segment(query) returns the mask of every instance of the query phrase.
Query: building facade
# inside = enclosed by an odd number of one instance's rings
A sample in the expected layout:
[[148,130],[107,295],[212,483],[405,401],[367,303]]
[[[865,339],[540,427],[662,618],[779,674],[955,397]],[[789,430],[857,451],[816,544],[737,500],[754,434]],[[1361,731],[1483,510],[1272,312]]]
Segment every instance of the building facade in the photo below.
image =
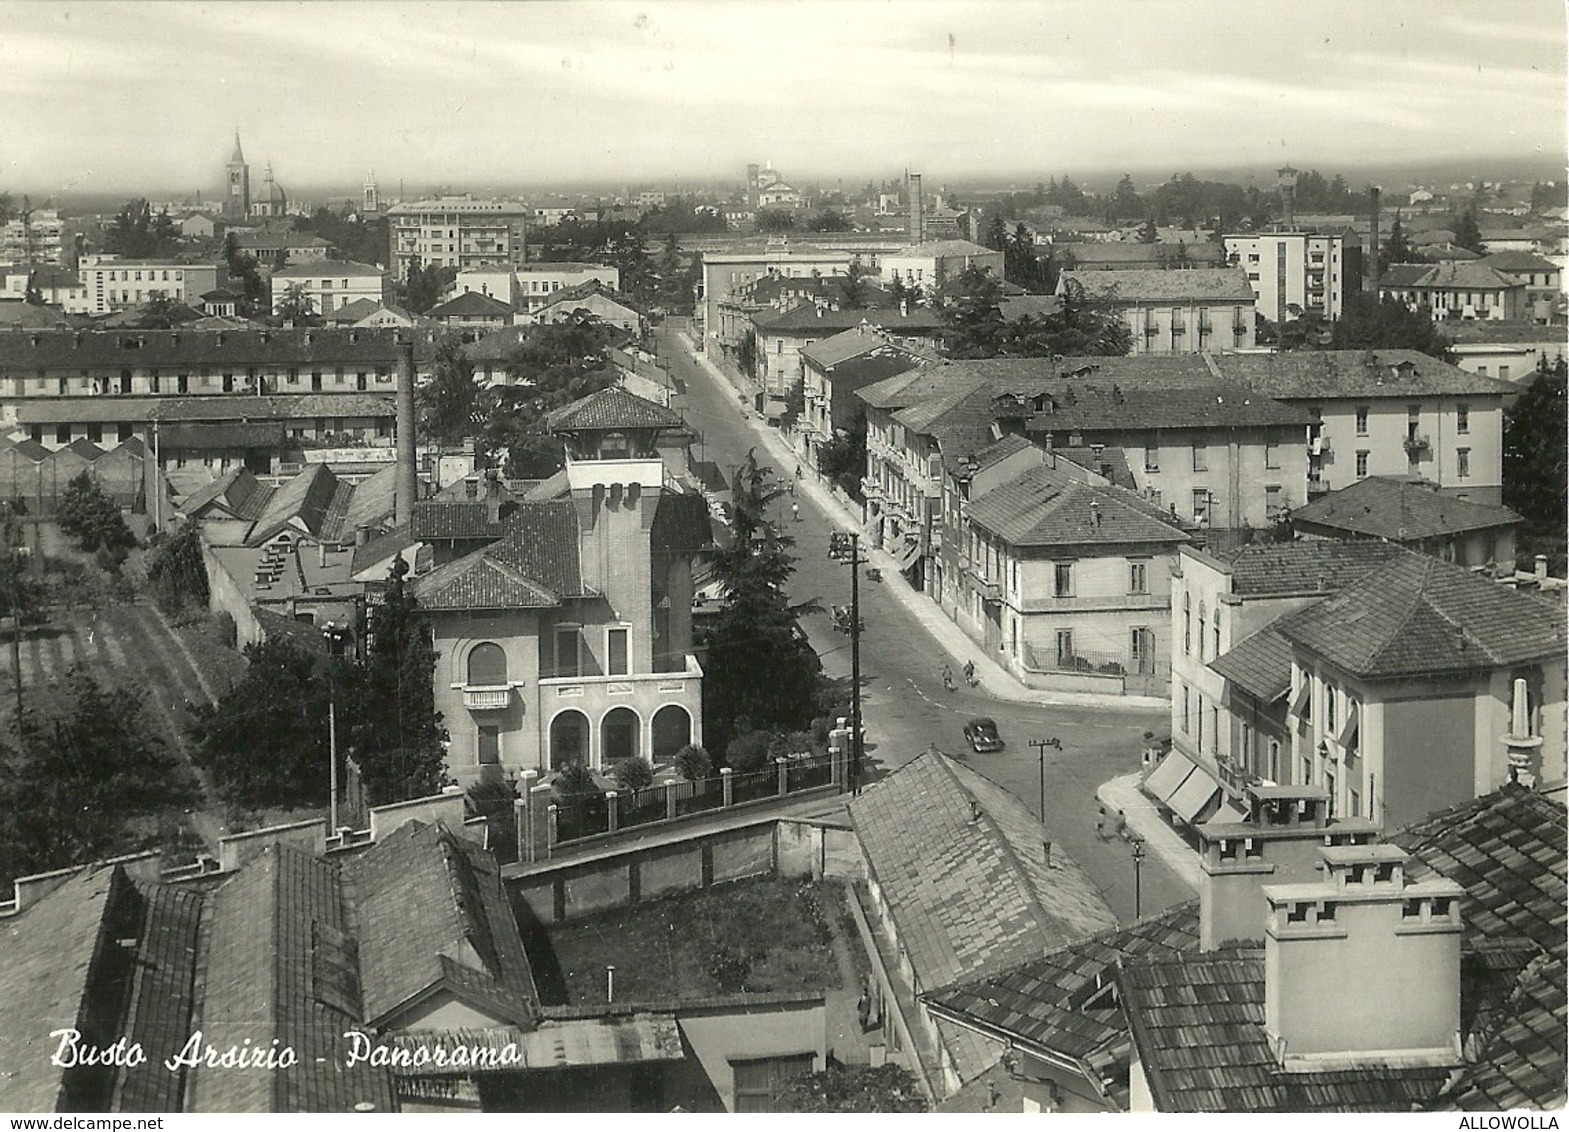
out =
[[1291,307],[1332,321],[1340,317],[1349,276],[1346,271],[1343,236],[1292,232],[1224,236],[1224,246],[1227,262],[1244,270],[1256,296],[1256,313],[1277,323],[1292,318]]
[[163,298],[195,306],[203,294],[218,287],[220,267],[209,263],[193,263],[176,260],[131,260],[103,254],[83,257],[79,263],[78,275],[86,291],[90,314],[104,314],[141,305],[155,298]]
[[480,199],[468,195],[434,198],[398,204],[384,210],[389,223],[389,266],[399,279],[406,278],[411,263],[417,258],[422,264],[463,269],[504,264],[521,267],[526,257],[527,207],[519,203],[490,199]]
[[271,273],[272,312],[277,315],[283,302],[295,288],[310,302],[313,313],[324,318],[344,306],[362,299],[381,304],[386,296],[387,274],[377,266],[348,261],[321,260],[288,265]]
[[1171,271],[1128,270],[1120,271],[1064,271],[1059,278],[1057,293],[1080,286],[1085,294],[1106,301],[1125,321],[1132,335],[1132,355],[1196,353],[1253,348],[1255,328],[1253,309],[1257,301],[1251,284],[1241,269],[1196,269]]
[[573,288],[596,281],[614,290],[620,289],[620,270],[614,266],[566,261],[520,264],[517,268],[517,296],[511,303],[519,312],[531,315],[547,304],[556,292]]

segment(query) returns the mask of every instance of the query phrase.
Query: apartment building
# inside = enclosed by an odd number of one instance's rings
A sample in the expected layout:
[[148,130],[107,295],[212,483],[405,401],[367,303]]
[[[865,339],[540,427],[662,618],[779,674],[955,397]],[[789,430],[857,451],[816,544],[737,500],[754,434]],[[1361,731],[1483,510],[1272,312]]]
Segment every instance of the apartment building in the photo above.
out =
[[387,274],[377,266],[350,261],[320,260],[287,265],[273,272],[271,278],[272,312],[279,315],[282,303],[295,288],[310,303],[313,314],[324,317],[329,316],[346,305],[364,299],[380,305],[386,296]]
[[1526,299],[1527,285],[1480,260],[1423,264],[1396,264],[1389,267],[1379,279],[1379,298],[1395,298],[1412,310],[1425,313],[1435,320],[1495,320],[1512,321],[1528,317]]
[[1344,238],[1339,235],[1318,235],[1299,231],[1224,236],[1223,241],[1228,264],[1243,269],[1256,297],[1255,309],[1258,314],[1277,323],[1295,317],[1293,309],[1332,320],[1340,318],[1348,283],[1354,282],[1346,272]]
[[467,194],[400,203],[385,210],[389,226],[389,265],[398,278],[404,278],[415,258],[425,265],[463,269],[503,264],[519,267],[525,262],[528,207],[518,202],[476,198]]
[[761,246],[706,249],[700,253],[701,270],[697,310],[700,323],[694,328],[706,354],[723,354],[733,350],[745,328],[738,327],[735,341],[721,336],[721,307],[744,286],[773,274],[793,278],[845,275],[858,256],[851,251],[826,249],[810,245],[792,244],[780,236]]
[[907,286],[919,286],[924,293],[931,294],[943,280],[954,277],[971,266],[979,267],[1002,279],[1004,254],[965,239],[929,241],[905,247],[882,257],[880,268],[882,281],[886,287],[897,277]]
[[77,273],[87,293],[88,314],[103,314],[144,304],[155,298],[164,298],[195,306],[202,295],[217,288],[222,268],[215,264],[153,259],[133,260],[102,254],[82,257]]
[[1058,279],[1058,295],[1075,286],[1107,303],[1125,320],[1132,336],[1132,355],[1177,354],[1251,348],[1254,344],[1256,298],[1251,284],[1240,268],[1178,270],[1064,271]]
[[69,265],[73,249],[68,224],[54,210],[29,210],[0,225],[0,264],[12,264],[25,267],[51,265],[64,267]]
[[511,303],[520,313],[532,315],[549,303],[556,292],[577,287],[596,281],[616,291],[620,285],[620,271],[615,266],[577,262],[563,261],[559,262],[536,262],[518,265],[516,269],[517,291]]

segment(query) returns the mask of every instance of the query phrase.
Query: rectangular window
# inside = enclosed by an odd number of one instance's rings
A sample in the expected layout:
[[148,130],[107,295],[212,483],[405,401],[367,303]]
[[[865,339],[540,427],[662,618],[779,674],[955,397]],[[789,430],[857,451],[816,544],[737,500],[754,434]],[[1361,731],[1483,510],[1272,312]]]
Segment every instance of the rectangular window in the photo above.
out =
[[1201,525],[1207,523],[1209,518],[1209,510],[1210,494],[1206,488],[1194,488],[1192,494],[1192,502],[1194,522]]
[[498,725],[482,725],[478,728],[477,737],[477,763],[484,765],[491,765],[500,763],[500,730]]
[[1274,517],[1284,510],[1282,485],[1270,484],[1265,486],[1266,500],[1266,512],[1270,517]]
[[1190,732],[1190,693],[1188,688],[1185,684],[1181,686],[1181,728],[1184,733]]
[[1368,450],[1358,450],[1355,455],[1355,473],[1358,478],[1365,478],[1368,474],[1368,462],[1370,454]]
[[1204,444],[1195,443],[1193,446],[1193,471],[1207,471],[1207,448]]
[[[1469,405],[1458,405],[1456,408],[1456,432],[1460,434],[1468,434],[1469,430]],[[1503,376],[1502,371],[1500,376]]]
[[1271,470],[1275,470],[1280,468],[1279,456],[1279,445],[1272,443],[1266,443],[1265,448],[1265,468]]
[[86,427],[86,432],[87,438],[90,442],[97,443],[102,440],[102,426],[97,423],[89,423]]
[[1067,666],[1073,664],[1074,651],[1072,630],[1060,629],[1056,632],[1056,652],[1058,666]]
[[1468,448],[1457,448],[1456,473],[1458,478],[1468,478],[1470,475],[1470,456],[1471,450]]
[[1057,563],[1054,568],[1054,596],[1061,597],[1072,596],[1073,588],[1073,568],[1071,563]]
[[1160,467],[1159,462],[1159,447],[1146,445],[1144,452],[1144,467],[1147,472],[1158,472]]
[[1015,559],[1010,561],[1010,587],[1013,592],[1017,592],[1019,588],[1019,568],[1018,561]]
[[577,627],[557,628],[555,635],[555,670],[558,677],[578,676],[582,674],[581,657],[581,632]]
[[1130,563],[1129,592],[1135,594],[1148,594],[1147,563],[1141,562]]
[[121,422],[117,424],[117,437],[118,441],[123,442],[129,440],[132,435],[132,425],[128,422]]
[[626,675],[629,671],[628,663],[629,651],[629,630],[625,628],[610,628],[607,633],[607,675]]
[[1510,376],[1510,366],[1506,365],[1500,365],[1498,368],[1498,373],[1497,375],[1500,380],[1508,380]]
[[1364,436],[1368,434],[1368,427],[1369,407],[1364,405],[1356,407],[1355,414],[1355,430],[1357,435]]
[[71,426],[68,424],[59,424],[56,428],[56,442],[63,444],[68,444],[71,439]]

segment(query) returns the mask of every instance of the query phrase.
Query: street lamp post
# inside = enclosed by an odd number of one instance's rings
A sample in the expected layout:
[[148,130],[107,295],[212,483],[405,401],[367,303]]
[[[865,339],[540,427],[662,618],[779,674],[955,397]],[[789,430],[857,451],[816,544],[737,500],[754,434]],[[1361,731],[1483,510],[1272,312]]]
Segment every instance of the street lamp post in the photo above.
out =
[[1045,810],[1044,765],[1044,753],[1046,748],[1051,747],[1060,753],[1062,748],[1059,738],[1054,737],[1046,740],[1034,739],[1029,741],[1031,746],[1037,748],[1039,759],[1039,818],[1044,824]]
[[1134,868],[1135,919],[1141,918],[1141,866],[1145,850],[1143,839],[1135,839],[1131,845],[1131,856]]

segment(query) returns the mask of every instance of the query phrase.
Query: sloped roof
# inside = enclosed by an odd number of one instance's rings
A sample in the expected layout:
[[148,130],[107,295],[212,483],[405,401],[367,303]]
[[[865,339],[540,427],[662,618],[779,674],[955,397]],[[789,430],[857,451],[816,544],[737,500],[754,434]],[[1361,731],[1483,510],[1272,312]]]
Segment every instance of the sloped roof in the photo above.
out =
[[1210,300],[1253,304],[1255,299],[1245,272],[1239,268],[1199,268],[1184,270],[1156,270],[1138,269],[1105,271],[1087,270],[1068,270],[1063,272],[1059,281],[1059,291],[1072,282],[1080,284],[1088,295],[1110,295],[1113,302],[1178,302],[1186,300]]
[[505,532],[507,526],[498,518],[492,520],[488,503],[483,500],[475,501],[447,499],[434,499],[415,502],[411,517],[411,534],[419,539],[499,539]]
[[[392,463],[352,485],[352,493],[343,523],[342,536],[351,536],[360,525],[368,526],[375,529],[385,524],[394,513],[399,469],[396,464]],[[416,498],[422,482],[416,478]]]
[[945,317],[933,307],[916,306],[903,310],[894,307],[866,309],[820,309],[812,302],[803,302],[781,313],[759,312],[752,317],[752,323],[765,333],[810,333],[828,336],[865,323],[894,332],[934,332],[946,326]]
[[387,273],[378,266],[354,261],[323,259],[289,264],[272,272],[272,278],[351,277],[381,277]]
[[245,449],[268,449],[282,447],[288,438],[282,421],[254,422],[215,421],[211,422],[175,422],[161,428],[159,434],[160,451],[219,451]]
[[1208,666],[1236,687],[1267,704],[1290,690],[1292,653],[1290,644],[1269,626],[1238,643]]
[[260,518],[275,490],[271,485],[262,484],[249,469],[240,466],[186,496],[179,504],[180,511],[187,516],[201,517],[200,513],[212,504],[218,503],[237,519],[256,520]]
[[474,291],[467,291],[438,305],[427,312],[427,317],[438,320],[455,317],[506,317],[514,314],[514,308],[508,304],[490,296]]
[[350,568],[351,574],[358,574],[379,562],[387,560],[413,546],[420,544],[420,540],[411,535],[407,526],[394,529],[355,546]]
[[361,1024],[360,974],[337,870],[330,862],[288,845],[275,843],[253,858],[209,896],[211,915],[200,1022],[206,1042],[219,1049],[245,1044],[268,1050],[274,1037],[295,1050],[298,1064],[262,1073],[220,1068],[197,1068],[192,1076],[191,1112],[351,1112],[363,1101],[381,1112],[397,1111],[390,1071],[362,1063],[346,1067],[341,1034]]
[[246,546],[259,546],[297,519],[307,533],[314,537],[325,539],[327,526],[340,485],[339,481],[326,464],[313,464],[279,485],[266,503],[265,509],[246,539]]
[[1274,626],[1283,637],[1353,675],[1373,679],[1492,669],[1564,654],[1569,641],[1562,604],[1500,585],[1460,567],[1404,550],[1398,556],[1324,600],[1280,619]]
[[1370,1068],[1283,1073],[1265,1034],[1265,967],[1262,949],[1222,948],[1209,953],[1132,958],[1122,963],[1117,982],[1155,1105],[1162,1112],[1408,1111],[1436,1093],[1449,1074],[1446,1068]]
[[683,423],[679,414],[654,402],[636,396],[619,387],[608,387],[550,412],[544,420],[552,431],[670,428],[680,427]]
[[645,316],[647,312],[634,300],[623,292],[595,278],[550,293],[546,302],[538,309],[542,311],[566,303],[570,303],[597,295],[633,314]]
[[505,1021],[527,1027],[538,1017],[539,1001],[529,963],[493,857],[452,833],[444,824],[406,823],[344,867],[355,913],[365,1020],[374,1026],[439,986],[463,997],[478,998]]
[[969,521],[1013,546],[1115,545],[1186,542],[1188,537],[1182,529],[1161,516],[1160,510],[1126,488],[1089,484],[1044,464],[1031,467],[1009,482],[1001,484],[970,503]]
[[243,372],[246,366],[277,366],[323,364],[395,365],[394,331],[389,329],[307,328],[260,328],[247,325],[244,329],[203,330],[184,328],[173,330],[133,329],[38,332],[36,345],[27,332],[0,332],[0,368],[23,367],[63,368],[76,371],[84,367],[133,365],[171,368],[230,365]]
[[1427,263],[1402,263],[1389,265],[1379,276],[1379,289],[1401,289],[1413,287],[1427,277],[1432,265]]
[[437,610],[540,608],[557,606],[567,599],[586,595],[580,571],[576,509],[570,500],[523,503],[504,521],[505,536],[487,547],[438,568],[417,580],[416,589],[422,609]]
[[1306,539],[1285,543],[1261,543],[1247,544],[1222,557],[1232,575],[1232,592],[1239,596],[1257,598],[1333,593],[1401,554],[1401,548],[1381,541]]
[[1472,374],[1415,350],[1378,350],[1362,351],[1291,351],[1269,354],[1216,354],[1210,359],[1224,377],[1279,399],[1308,400],[1354,397],[1407,399],[1433,395],[1513,395],[1519,389],[1507,382]]
[[1339,490],[1327,494],[1291,513],[1293,522],[1403,542],[1516,524],[1522,519],[1509,508],[1468,501],[1440,492],[1435,484],[1399,478],[1373,476],[1359,480]]
[[138,973],[134,979],[121,1034],[144,1050],[149,1060],[144,1065],[125,1069],[119,1076],[113,1100],[106,1110],[120,1112],[172,1112],[181,1110],[184,1072],[170,1073],[164,1063],[188,1042],[197,995],[196,978],[200,919],[206,901],[203,894],[192,889],[159,884],[135,884],[142,911],[136,955]]
[[846,360],[880,349],[892,348],[886,336],[878,333],[870,322],[865,322],[801,348],[801,358],[818,369],[827,370]]
[[1558,272],[1562,270],[1560,266],[1532,252],[1517,250],[1509,250],[1497,252],[1482,256],[1477,262],[1500,272],[1513,273],[1547,273]]
[[21,299],[11,300],[0,300],[0,329],[21,329],[52,330],[71,327],[75,324],[70,316],[55,307],[27,303]]
[[353,300],[334,309],[322,317],[329,323],[355,323],[382,308],[383,304],[375,300],[366,297]]
[[661,496],[656,506],[650,533],[651,550],[656,553],[690,554],[713,546],[715,542],[712,517],[706,500],[701,495],[693,493],[666,493]]
[[1014,796],[933,748],[849,802],[850,817],[873,874],[891,910],[899,938],[921,984],[934,987],[1011,965],[1116,925],[1114,915],[1076,863],[1056,848],[1048,868],[1041,849],[1047,833]]
[[904,247],[893,253],[894,257],[924,257],[928,256],[942,258],[961,256],[990,256],[1002,254],[995,250],[964,239],[930,241]]

